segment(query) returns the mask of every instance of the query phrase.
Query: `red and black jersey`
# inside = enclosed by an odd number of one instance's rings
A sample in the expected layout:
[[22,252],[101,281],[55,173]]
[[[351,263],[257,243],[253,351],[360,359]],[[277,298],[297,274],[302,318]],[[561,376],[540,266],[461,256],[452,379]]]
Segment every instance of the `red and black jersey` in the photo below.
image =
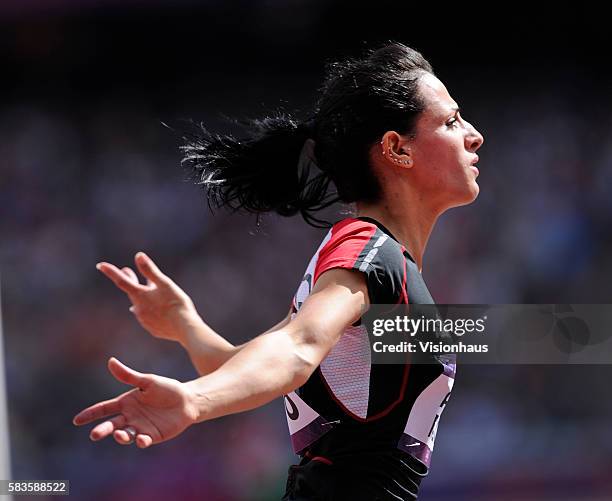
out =
[[[294,452],[304,456],[323,458],[365,469],[362,474],[395,482],[412,492],[417,489],[420,478],[427,473],[440,414],[447,402],[454,380],[456,366],[454,356],[443,359],[432,359],[432,363],[393,365],[371,363],[370,345],[366,326],[359,321],[346,329],[338,342],[303,386],[285,396],[285,404]],[[353,269],[365,273],[370,304],[432,304],[433,300],[414,261],[407,251],[381,223],[366,217],[344,219],[332,227],[313,256],[293,300],[293,311],[295,316],[322,273],[333,268]],[[365,467],[357,458],[376,457],[377,464]]]

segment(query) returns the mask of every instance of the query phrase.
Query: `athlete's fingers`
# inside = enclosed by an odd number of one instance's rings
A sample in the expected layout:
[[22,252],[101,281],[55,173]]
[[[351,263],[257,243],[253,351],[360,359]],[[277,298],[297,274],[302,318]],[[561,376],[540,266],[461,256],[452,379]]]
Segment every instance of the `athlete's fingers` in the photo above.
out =
[[169,281],[169,277],[162,273],[152,259],[143,252],[138,252],[135,256],[135,261],[139,271],[149,280],[154,283],[159,284],[164,284]]
[[143,449],[149,447],[153,444],[153,440],[151,436],[146,434],[138,434],[136,437],[136,444],[139,448]]
[[93,441],[97,441],[102,439],[113,433],[116,429],[123,428],[126,424],[126,419],[123,415],[119,415],[111,419],[103,422],[94,427],[90,433],[90,439]]
[[118,380],[122,382],[139,388],[144,390],[148,387],[151,381],[150,377],[132,369],[120,362],[117,358],[111,357],[108,362],[108,368],[112,375]]
[[120,289],[129,294],[134,294],[147,291],[148,289],[143,285],[138,283],[138,280],[134,281],[120,269],[109,263],[105,262],[101,262],[96,265],[96,268],[108,277]]
[[132,443],[132,440],[130,434],[123,429],[115,429],[113,432],[113,437],[117,443],[121,444],[122,445],[128,445]]
[[97,403],[83,410],[73,418],[73,424],[80,426],[102,418],[118,414],[120,411],[119,397],[113,399]]

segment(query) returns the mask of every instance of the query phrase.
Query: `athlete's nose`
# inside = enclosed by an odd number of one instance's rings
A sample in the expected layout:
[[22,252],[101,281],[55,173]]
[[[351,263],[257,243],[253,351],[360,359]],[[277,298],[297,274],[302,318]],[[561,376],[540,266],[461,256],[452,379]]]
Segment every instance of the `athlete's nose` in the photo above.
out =
[[484,142],[484,136],[470,124],[469,125],[470,132],[466,136],[466,149],[473,153],[477,151],[481,146]]

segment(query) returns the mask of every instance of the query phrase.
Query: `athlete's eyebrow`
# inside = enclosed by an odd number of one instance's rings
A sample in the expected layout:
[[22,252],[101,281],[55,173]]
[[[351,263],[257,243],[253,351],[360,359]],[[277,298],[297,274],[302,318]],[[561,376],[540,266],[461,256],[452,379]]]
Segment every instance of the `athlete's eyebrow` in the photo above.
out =
[[461,112],[461,108],[458,106],[451,106],[445,114],[444,116],[444,120],[446,120],[450,117],[454,117],[459,113]]

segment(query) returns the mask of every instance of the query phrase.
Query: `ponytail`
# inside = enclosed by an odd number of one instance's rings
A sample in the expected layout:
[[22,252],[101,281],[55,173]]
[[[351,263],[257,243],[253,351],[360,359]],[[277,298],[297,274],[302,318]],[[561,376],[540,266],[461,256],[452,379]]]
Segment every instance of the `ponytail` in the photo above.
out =
[[201,124],[197,133],[184,138],[185,142],[181,149],[184,154],[182,163],[188,170],[193,180],[204,188],[210,209],[225,207],[235,211],[243,211],[259,214],[267,212],[275,212],[283,216],[291,216],[300,213],[307,223],[316,227],[330,227],[329,223],[315,217],[313,213],[330,205],[339,200],[335,193],[328,193],[331,182],[330,177],[318,169],[314,156],[313,121],[299,123],[288,115],[279,113],[270,117],[239,122],[245,130],[245,137],[239,140],[231,135],[213,134]]
[[[239,140],[230,135],[215,135],[202,126],[198,132],[185,140],[183,165],[188,168],[196,183],[202,185],[206,192],[210,209],[226,207],[235,211],[242,210],[253,213],[275,212],[286,217],[300,213],[309,225],[329,228],[329,223],[316,218],[313,214],[337,201],[378,203],[383,197],[381,185],[371,165],[370,152],[387,130],[394,130],[404,134],[415,134],[417,119],[426,106],[419,91],[419,79],[426,73],[433,73],[432,67],[419,52],[398,42],[389,42],[376,49],[368,50],[363,56],[330,64],[315,107],[316,120],[299,123],[289,116],[281,113],[263,119],[239,122],[244,127],[245,138]],[[336,191],[327,193],[332,181]]]

